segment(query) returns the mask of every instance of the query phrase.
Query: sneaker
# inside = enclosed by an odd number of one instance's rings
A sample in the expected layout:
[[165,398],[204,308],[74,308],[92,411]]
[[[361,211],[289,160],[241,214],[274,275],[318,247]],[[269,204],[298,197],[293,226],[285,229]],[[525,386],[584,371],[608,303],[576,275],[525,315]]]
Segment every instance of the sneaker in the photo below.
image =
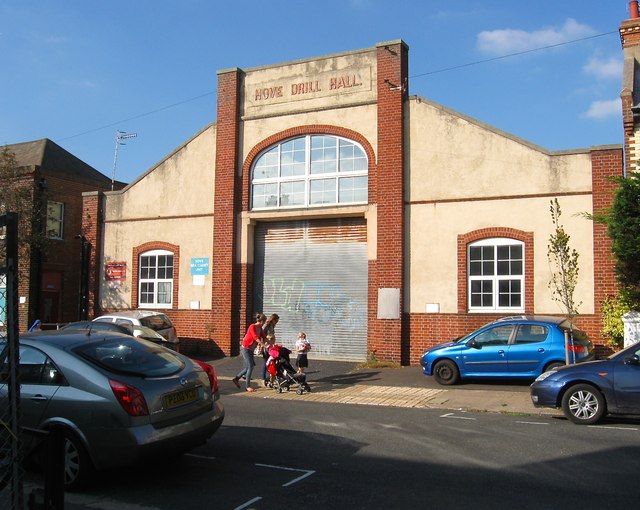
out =
[[234,384],[237,388],[240,388],[239,379],[235,377],[232,380]]
[[246,391],[249,392],[254,392],[257,390],[253,389],[255,388],[250,387],[246,388]]
[[268,387],[268,380],[266,379],[263,381],[264,387]]

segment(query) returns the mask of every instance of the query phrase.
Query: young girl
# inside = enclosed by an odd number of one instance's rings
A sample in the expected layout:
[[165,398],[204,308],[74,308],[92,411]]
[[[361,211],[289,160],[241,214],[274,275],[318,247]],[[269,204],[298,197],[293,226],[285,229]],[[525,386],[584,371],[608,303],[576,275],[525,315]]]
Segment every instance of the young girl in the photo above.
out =
[[262,377],[264,386],[268,387],[272,381],[272,376],[267,374],[267,361],[269,357],[269,348],[276,343],[275,328],[279,321],[279,315],[275,314],[271,314],[263,326],[263,331],[265,335],[265,346],[263,351]]
[[308,367],[308,361],[307,354],[311,347],[310,343],[307,341],[305,332],[298,332],[298,338],[296,342],[295,347],[297,355],[296,364],[298,373],[304,373],[304,369]]

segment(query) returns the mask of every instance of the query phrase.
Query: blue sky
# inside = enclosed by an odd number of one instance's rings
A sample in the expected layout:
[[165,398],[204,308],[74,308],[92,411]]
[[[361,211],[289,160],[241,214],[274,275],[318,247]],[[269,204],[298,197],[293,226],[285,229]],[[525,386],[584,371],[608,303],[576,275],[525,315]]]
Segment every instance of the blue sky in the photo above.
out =
[[508,0],[328,0],[312,2],[288,1],[149,0],[100,2],[89,0],[0,0],[0,52],[3,64],[0,79],[0,145],[49,138],[111,178],[113,167],[116,130],[138,135],[119,148],[116,179],[131,182],[216,118],[217,70],[232,68],[248,68],[372,47],[378,43],[402,38],[409,46],[409,93],[429,99],[548,149],[557,150],[623,143],[620,104],[622,53],[618,31],[621,21],[629,17],[627,0],[541,0],[522,2]]

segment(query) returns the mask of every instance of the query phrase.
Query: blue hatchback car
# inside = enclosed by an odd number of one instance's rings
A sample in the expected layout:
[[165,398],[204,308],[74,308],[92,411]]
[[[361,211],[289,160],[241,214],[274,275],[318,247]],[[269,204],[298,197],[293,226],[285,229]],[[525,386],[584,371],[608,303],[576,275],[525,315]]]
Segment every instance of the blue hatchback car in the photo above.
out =
[[640,415],[640,343],[636,343],[606,359],[562,368],[540,375],[531,386],[530,391],[533,404],[537,407],[546,407],[561,408],[568,419],[577,424],[594,424],[607,414]]
[[591,360],[595,357],[593,345],[585,333],[571,326],[564,317],[534,316],[504,317],[488,324],[466,336],[434,347],[425,352],[421,358],[421,364],[425,375],[433,376],[438,383],[445,385],[455,384],[462,378],[535,378],[544,372],[566,364],[565,343],[565,331],[572,331],[569,347],[569,361],[573,363]]

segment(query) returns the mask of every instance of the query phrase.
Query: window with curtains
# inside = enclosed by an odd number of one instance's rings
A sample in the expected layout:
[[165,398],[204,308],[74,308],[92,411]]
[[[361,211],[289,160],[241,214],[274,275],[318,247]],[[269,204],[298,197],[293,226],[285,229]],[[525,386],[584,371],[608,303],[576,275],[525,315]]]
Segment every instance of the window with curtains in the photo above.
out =
[[139,306],[142,308],[168,308],[172,306],[173,294],[174,254],[164,250],[153,250],[141,254],[139,260]]

